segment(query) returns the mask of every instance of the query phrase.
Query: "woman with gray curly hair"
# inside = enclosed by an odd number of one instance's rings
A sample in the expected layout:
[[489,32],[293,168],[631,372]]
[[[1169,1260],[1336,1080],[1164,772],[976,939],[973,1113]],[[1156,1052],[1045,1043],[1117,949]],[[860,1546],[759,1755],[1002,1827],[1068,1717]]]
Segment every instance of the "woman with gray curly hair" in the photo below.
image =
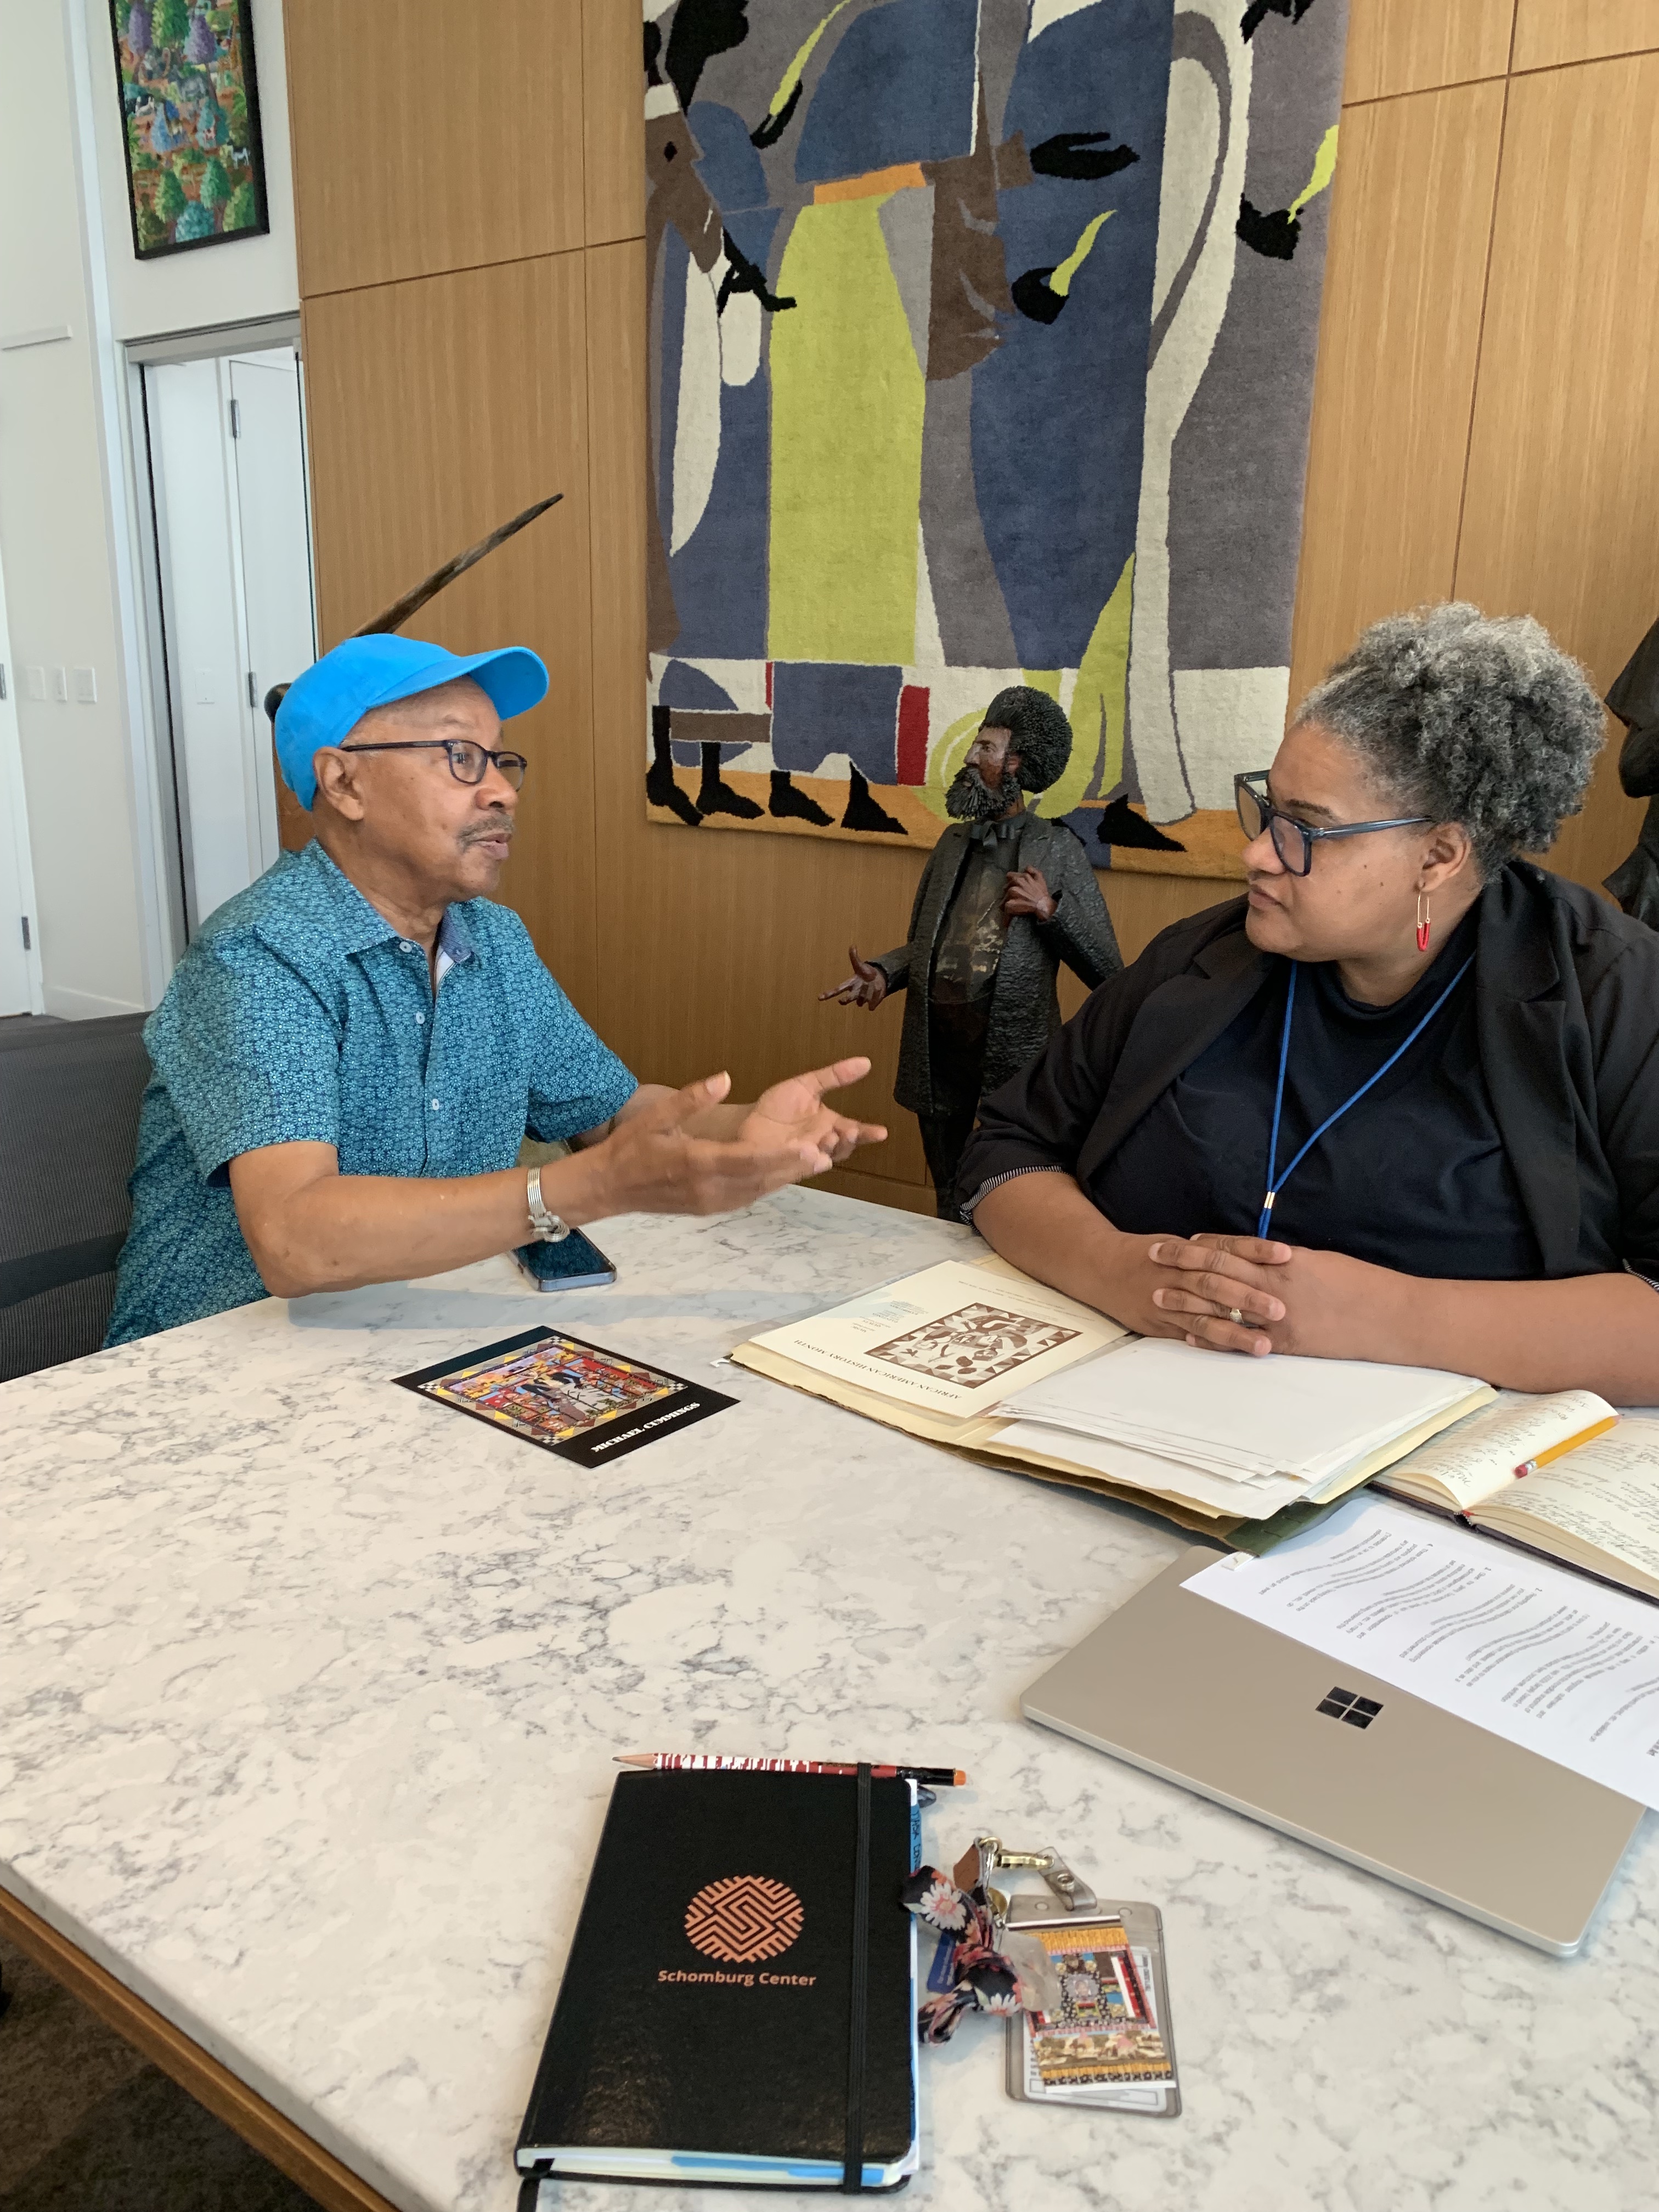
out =
[[1375,623],[1302,705],[1270,770],[1237,778],[1247,895],[1166,929],[1126,972],[1103,985],[1028,1069],[984,1102],[957,1184],[963,1208],[997,1250],[1030,1273],[1143,1333],[1246,1354],[1277,1351],[1447,1368],[1522,1390],[1587,1386],[1624,1403],[1659,1401],[1659,937],[1584,890],[1517,857],[1547,847],[1583,797],[1602,738],[1601,708],[1587,678],[1534,622],[1447,604]]

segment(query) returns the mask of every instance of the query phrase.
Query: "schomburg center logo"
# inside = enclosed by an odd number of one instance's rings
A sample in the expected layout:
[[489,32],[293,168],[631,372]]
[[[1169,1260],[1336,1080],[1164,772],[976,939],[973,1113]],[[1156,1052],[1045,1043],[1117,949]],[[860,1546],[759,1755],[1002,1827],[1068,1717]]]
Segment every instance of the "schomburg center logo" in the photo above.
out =
[[776,1957],[793,1945],[801,1932],[805,1913],[799,1899],[785,1883],[757,1875],[732,1876],[706,1886],[694,1896],[685,1913],[685,1933],[695,1948],[707,1957],[732,1964],[744,1964]]

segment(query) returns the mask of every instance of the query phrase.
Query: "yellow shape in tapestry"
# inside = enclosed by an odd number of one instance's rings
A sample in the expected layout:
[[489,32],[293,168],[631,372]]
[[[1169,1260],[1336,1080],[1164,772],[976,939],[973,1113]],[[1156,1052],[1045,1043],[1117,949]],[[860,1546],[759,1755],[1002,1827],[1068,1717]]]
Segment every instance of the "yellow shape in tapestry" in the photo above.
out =
[[796,52],[785,72],[769,105],[768,116],[775,118],[781,113],[795,90],[816,47],[835,17],[849,3],[849,0],[836,0],[836,4],[824,15]]
[[1130,556],[1101,614],[1080,664],[1071,712],[1074,739],[1072,758],[1061,779],[1037,800],[1037,811],[1048,818],[1058,818],[1073,809],[1091,789],[1104,797],[1122,778],[1133,561]]
[[797,217],[781,266],[776,289],[798,305],[773,317],[769,330],[772,401],[768,655],[775,660],[907,665],[914,659],[918,538],[925,386],[879,220],[880,198],[805,207]]
[[1291,218],[1298,217],[1304,208],[1332,182],[1337,159],[1339,126],[1334,125],[1328,130],[1321,142],[1309,183],[1299,195],[1291,202],[1287,212]]
[[1096,216],[1085,229],[1072,253],[1049,275],[1048,289],[1058,297],[1067,297],[1072,281],[1091,250],[1101,229],[1115,210],[1109,210]]

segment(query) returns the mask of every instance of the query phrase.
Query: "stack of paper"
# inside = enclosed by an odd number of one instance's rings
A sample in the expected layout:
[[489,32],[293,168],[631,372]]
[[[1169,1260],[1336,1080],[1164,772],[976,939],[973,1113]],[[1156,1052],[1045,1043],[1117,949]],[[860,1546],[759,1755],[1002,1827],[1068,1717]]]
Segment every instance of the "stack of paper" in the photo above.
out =
[[1492,1394],[1474,1378],[1436,1370],[1280,1355],[1229,1358],[1170,1340],[1139,1340],[1015,1391],[1001,1402],[1000,1445],[1076,1459],[1120,1482],[1155,1488],[1243,1518],[1262,1518],[1290,1504],[1328,1500],[1388,1462]]
[[1494,1396],[1484,1383],[1436,1371],[1279,1356],[1253,1359],[1133,1334],[988,1255],[943,1263],[736,1348],[736,1362],[910,1432],[1091,1489],[1152,1503],[1184,1525],[1226,1534],[1244,1521],[1263,1521],[1287,1505],[1324,1501],[1366,1478]]

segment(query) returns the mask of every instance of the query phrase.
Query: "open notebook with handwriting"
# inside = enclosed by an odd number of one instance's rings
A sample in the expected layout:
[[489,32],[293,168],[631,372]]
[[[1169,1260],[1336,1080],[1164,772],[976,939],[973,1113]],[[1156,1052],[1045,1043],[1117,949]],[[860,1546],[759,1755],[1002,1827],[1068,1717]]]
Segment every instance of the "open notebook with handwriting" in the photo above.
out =
[[[1375,1486],[1415,1504],[1462,1518],[1468,1525],[1659,1601],[1659,1419],[1639,1415],[1616,1419],[1613,1408],[1591,1392],[1576,1391],[1536,1395],[1507,1393],[1389,1468]],[[1516,1471],[1577,1433],[1601,1426],[1603,1431],[1524,1474]]]

